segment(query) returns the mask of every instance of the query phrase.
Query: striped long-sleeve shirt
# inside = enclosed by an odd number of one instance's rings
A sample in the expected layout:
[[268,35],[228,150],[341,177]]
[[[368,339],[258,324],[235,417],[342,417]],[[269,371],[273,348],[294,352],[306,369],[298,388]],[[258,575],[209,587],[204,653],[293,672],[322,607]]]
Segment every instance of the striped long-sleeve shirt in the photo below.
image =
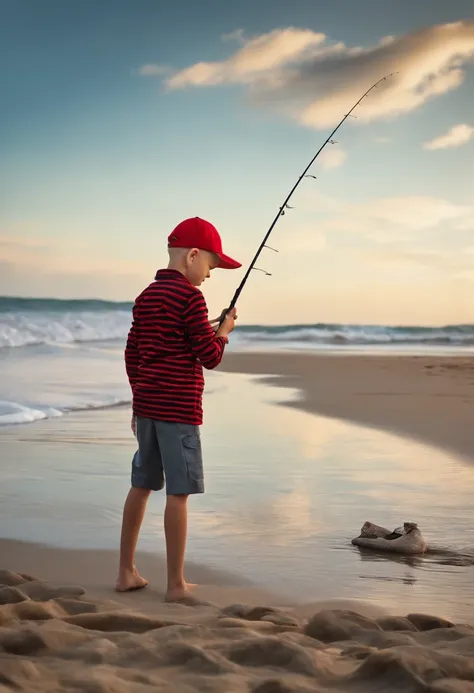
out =
[[125,350],[125,364],[133,396],[133,411],[136,415],[159,420],[200,425],[203,419],[202,400],[204,385],[203,367],[213,369],[220,363],[227,339],[216,336],[208,320],[208,312],[205,300],[200,290],[192,285],[186,277],[176,270],[162,269],[156,273],[155,279],[136,299],[133,310],[133,319]]

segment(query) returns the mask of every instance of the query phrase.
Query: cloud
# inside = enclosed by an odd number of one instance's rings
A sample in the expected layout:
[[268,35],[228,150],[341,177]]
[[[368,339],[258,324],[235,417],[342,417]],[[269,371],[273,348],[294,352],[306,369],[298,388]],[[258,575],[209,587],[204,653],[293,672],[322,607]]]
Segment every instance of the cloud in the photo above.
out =
[[403,226],[411,231],[416,231],[434,227],[442,222],[463,219],[467,216],[472,217],[474,211],[472,207],[456,205],[440,198],[417,196],[403,196],[405,197],[380,198],[367,204],[359,204],[351,205],[351,213],[360,218],[371,219],[377,222]]
[[243,45],[246,42],[244,30],[241,28],[221,36],[222,41],[236,41]]
[[403,237],[409,239],[414,234],[436,228],[443,224],[448,223],[452,226],[474,224],[474,207],[457,205],[440,198],[425,196],[401,196],[397,197],[378,198],[364,203],[345,203],[341,201],[338,206],[339,212],[333,216],[324,220],[319,227],[322,232],[338,230],[349,232],[355,232],[379,243],[388,243]]
[[474,231],[474,216],[466,215],[457,222],[454,227],[456,231]]
[[[244,40],[243,46],[227,60],[219,62],[199,62],[183,70],[175,72],[167,81],[168,88],[177,89],[189,86],[209,86],[228,83],[250,84],[255,81],[259,82],[265,74],[270,75],[277,67],[301,60],[307,53],[325,41],[326,35],[309,30],[290,27],[285,29],[275,30],[248,40]],[[237,32],[238,37],[242,37],[241,33]]]
[[377,44],[367,47],[350,47],[341,42],[331,41],[326,35],[307,29],[288,27],[250,38],[245,38],[240,30],[230,37],[238,39],[239,46],[234,53],[222,61],[198,62],[182,69],[175,70],[163,81],[168,90],[233,84],[243,86],[251,102],[256,105],[274,108],[280,113],[308,127],[322,128],[334,125],[370,85],[385,75],[394,71],[399,73],[380,85],[361,105],[357,112],[359,120],[366,122],[395,116],[415,110],[431,99],[455,89],[463,82],[465,65],[474,57],[474,19],[423,28],[410,34],[382,37]]
[[337,168],[341,166],[346,159],[347,155],[346,151],[341,147],[336,145],[335,147],[327,148],[324,149],[319,157],[319,164],[328,169]]
[[388,249],[377,248],[360,252],[365,259],[378,265],[382,264],[404,267],[422,268],[438,275],[448,276],[455,280],[470,281],[474,280],[474,271],[472,267],[472,258],[467,257],[464,252],[460,253],[454,250],[431,248],[404,248],[396,246]]
[[454,275],[454,279],[458,280],[459,281],[473,283],[474,285],[474,271],[472,267],[467,269],[461,270]]
[[369,257],[378,261],[382,260],[388,262],[403,263],[407,262],[412,264],[421,265],[432,268],[446,265],[446,253],[438,249],[423,248],[403,249],[395,247],[388,249],[383,249],[379,248],[364,252]]
[[144,272],[144,264],[131,260],[120,260],[109,255],[105,257],[91,252],[91,248],[86,244],[68,242],[64,245],[45,238],[14,238],[0,231],[0,261],[22,273],[30,272],[38,277],[53,274],[58,277],[73,273],[79,277],[94,274],[101,276],[133,276]]
[[0,295],[39,296],[50,296],[60,298],[100,298],[114,300],[128,300],[137,295],[143,285],[143,274],[132,274],[126,267],[122,273],[120,268],[103,266],[104,273],[98,269],[89,270],[85,263],[77,261],[75,267],[71,266],[64,272],[60,266],[55,270],[53,266],[45,267],[26,263],[21,265],[0,259]]
[[50,244],[44,240],[40,239],[25,238],[24,240],[20,241],[16,238],[5,234],[0,233],[0,259],[11,258],[12,255],[16,255],[19,258],[24,258],[26,254],[33,254],[36,258],[39,253],[50,253],[51,249]]
[[[372,264],[382,261],[405,268],[412,269],[423,266],[426,270],[440,274],[450,273],[453,278],[456,271],[472,269],[474,248],[472,244],[472,235],[456,233],[456,227],[462,221],[474,224],[474,206],[461,206],[444,199],[426,196],[403,196],[376,198],[360,203],[348,203],[343,200],[304,190],[290,202],[296,207],[287,213],[282,219],[272,245],[291,260],[290,255],[299,253],[300,261],[310,256],[313,262],[318,255],[324,263],[324,254],[337,252],[340,262],[356,254],[359,262],[366,259]],[[267,262],[274,262],[271,255]],[[265,269],[272,271],[271,265]]]
[[[472,235],[463,235],[456,232],[457,225],[470,223],[474,228],[474,206],[461,206],[440,198],[416,196],[375,198],[363,203],[345,203],[331,198],[318,219],[306,224],[306,237],[300,233],[296,235],[298,243],[296,249],[303,249],[307,245],[310,250],[325,251],[326,247],[312,249],[313,236],[328,239],[328,244],[341,249],[340,259],[356,256],[356,265],[361,269],[367,262],[367,272],[372,265],[382,277],[385,271],[405,272],[405,276],[421,276],[419,272],[423,271],[424,276],[470,282],[474,280]],[[310,210],[309,203],[305,208],[307,214]],[[292,230],[288,238],[294,237]],[[297,202],[297,210],[302,206]]]
[[318,182],[314,181],[315,186],[301,187],[290,202],[296,208],[286,215],[282,224],[290,223],[297,224],[299,229],[307,228],[309,235],[317,229],[318,233],[328,238],[339,232],[385,245],[399,240],[416,241],[433,231],[437,237],[450,233],[450,244],[472,246],[472,236],[470,232],[474,227],[474,205],[458,205],[446,199],[430,196],[422,196],[412,195],[374,198],[361,202],[348,202],[341,198],[327,195],[317,191]]
[[474,128],[466,124],[459,124],[454,126],[446,133],[430,141],[424,143],[423,147],[428,150],[433,150],[449,148],[462,146],[472,139],[474,135]]
[[153,76],[160,76],[167,75],[171,71],[170,67],[164,65],[154,64],[148,64],[141,66],[138,70],[138,74],[142,76],[152,77]]

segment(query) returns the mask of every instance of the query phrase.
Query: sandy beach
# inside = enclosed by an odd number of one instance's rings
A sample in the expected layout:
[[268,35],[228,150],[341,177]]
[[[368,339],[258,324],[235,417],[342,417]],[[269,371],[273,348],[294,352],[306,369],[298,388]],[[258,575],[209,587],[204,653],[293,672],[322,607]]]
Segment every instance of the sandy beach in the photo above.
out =
[[[226,572],[190,563],[188,579],[201,584],[196,593],[202,604],[192,607],[163,603],[163,558],[156,554],[140,553],[140,569],[152,578],[150,586],[140,592],[119,595],[113,591],[117,550],[69,550],[3,538],[0,542],[0,662],[0,691],[84,691],[109,693],[157,691],[217,691],[264,693],[300,693],[336,691],[460,693],[474,691],[474,627],[463,623],[463,619],[446,620],[443,593],[453,591],[446,574],[437,594],[439,608],[430,610],[407,608],[404,599],[397,599],[398,584],[394,582],[390,609],[375,601],[370,586],[365,599],[292,600]],[[474,438],[472,423],[474,388],[474,363],[468,358],[395,356],[228,353],[219,371],[263,375],[265,383],[301,392],[297,399],[289,397],[284,406],[393,433],[422,442],[467,462],[473,460]],[[50,455],[59,439],[56,422],[32,424],[31,434],[8,431],[9,455],[47,446]],[[75,445],[93,420],[74,416],[62,419],[62,430]],[[110,438],[118,451],[124,444],[118,433],[127,417],[127,409],[109,415]],[[467,613],[472,609],[472,597],[466,591]],[[87,442],[91,451],[94,435],[89,432]],[[458,569],[472,572],[472,564]],[[465,517],[466,528],[473,518]]]
[[[0,690],[33,692],[78,691],[112,693],[167,691],[187,692],[198,691],[241,693],[308,693],[312,691],[360,691],[456,693],[472,691],[474,676],[473,648],[474,627],[420,614],[408,614],[404,617],[385,614],[358,603],[320,604],[298,610],[244,600],[231,601],[232,590],[228,590],[226,606],[209,603],[193,607],[165,604],[151,591],[105,598],[78,585],[78,562],[73,558],[68,561],[70,571],[67,583],[45,582],[30,575],[0,570]],[[93,558],[88,565],[91,571],[96,567]]]

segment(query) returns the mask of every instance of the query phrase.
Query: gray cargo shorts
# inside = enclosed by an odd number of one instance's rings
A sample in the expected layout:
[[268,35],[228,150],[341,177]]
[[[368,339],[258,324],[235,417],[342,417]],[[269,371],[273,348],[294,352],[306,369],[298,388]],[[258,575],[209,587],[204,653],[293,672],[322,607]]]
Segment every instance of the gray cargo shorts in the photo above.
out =
[[186,495],[200,493],[204,493],[204,481],[201,443],[199,427],[195,425],[162,421],[136,416],[136,432],[138,443],[138,449],[134,455],[132,462],[131,482],[133,487],[157,491],[163,489],[166,481],[166,495]]

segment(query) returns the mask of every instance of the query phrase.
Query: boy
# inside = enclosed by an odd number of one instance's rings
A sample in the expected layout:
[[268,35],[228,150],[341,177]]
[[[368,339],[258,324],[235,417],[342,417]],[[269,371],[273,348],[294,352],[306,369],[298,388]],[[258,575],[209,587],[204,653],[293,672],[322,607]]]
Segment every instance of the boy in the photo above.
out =
[[240,263],[223,254],[219,232],[207,221],[197,217],[183,220],[168,236],[169,263],[167,268],[158,270],[154,280],[136,299],[133,311],[133,319],[125,350],[126,369],[133,395],[132,430],[137,437],[138,447],[132,462],[131,487],[124,506],[121,539],[119,575],[116,586],[117,592],[144,588],[148,583],[138,572],[134,564],[136,544],[150,492],[162,489],[166,481],[167,500],[164,517],[167,561],[167,601],[190,601],[190,587],[184,578],[184,559],[187,531],[187,495],[204,492],[203,468],[199,427],[202,423],[203,366],[211,370],[220,363],[237,315],[235,308],[227,314],[221,326],[214,330],[209,321],[205,299],[198,288],[214,268],[234,269],[241,267]]

